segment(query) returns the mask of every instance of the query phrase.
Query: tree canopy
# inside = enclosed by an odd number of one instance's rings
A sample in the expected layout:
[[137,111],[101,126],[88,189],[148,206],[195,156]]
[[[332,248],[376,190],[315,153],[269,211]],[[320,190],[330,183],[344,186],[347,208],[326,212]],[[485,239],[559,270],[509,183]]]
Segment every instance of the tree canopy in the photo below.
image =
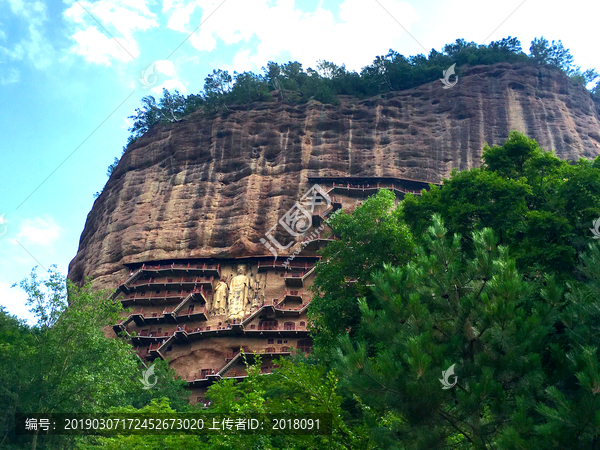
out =
[[[95,290],[88,284],[80,288],[69,282],[52,266],[46,279],[40,279],[34,269],[30,277],[21,282],[20,287],[28,294],[28,303],[37,320],[36,325],[28,325],[12,317],[0,308],[0,385],[0,447],[8,449],[26,446],[36,449],[37,436],[14,436],[14,413],[87,413],[106,412],[109,408],[121,405],[143,406],[155,398],[167,398],[179,410],[189,407],[182,382],[174,377],[174,373],[163,360],[156,363],[155,370],[159,381],[153,389],[145,390],[139,380],[143,365],[128,341],[105,337],[102,327],[115,323],[121,308],[120,304],[112,301],[108,293]],[[40,448],[61,448],[72,447],[76,439],[72,436],[46,436],[39,441]]]
[[[339,237],[322,252],[324,261],[316,266],[315,296],[309,311],[315,322],[315,352],[324,363],[337,370],[344,409],[364,421],[379,448],[417,449],[426,448],[505,449],[600,448],[600,412],[597,397],[600,392],[598,313],[600,309],[600,247],[588,228],[600,215],[600,159],[568,162],[542,150],[536,142],[515,131],[503,145],[484,148],[481,168],[452,173],[449,179],[418,196],[409,195],[395,208],[389,192],[381,191],[350,213],[339,213],[332,221],[332,230]],[[408,244],[395,251],[395,241]],[[342,277],[350,273],[355,282]]]
[[535,141],[513,131],[503,146],[484,147],[481,168],[453,173],[449,180],[445,180],[441,188],[434,186],[418,198],[410,196],[402,202],[402,216],[415,236],[423,234],[429,226],[431,214],[438,212],[452,233],[460,233],[468,251],[472,248],[470,244],[472,232],[487,227],[492,228],[499,238],[500,244],[509,247],[518,267],[527,277],[535,277],[542,273],[555,273],[562,277],[571,277],[576,270],[577,255],[584,251],[588,243],[589,224],[600,215],[600,159],[592,161],[582,159],[574,163],[558,159],[552,152],[544,152]]

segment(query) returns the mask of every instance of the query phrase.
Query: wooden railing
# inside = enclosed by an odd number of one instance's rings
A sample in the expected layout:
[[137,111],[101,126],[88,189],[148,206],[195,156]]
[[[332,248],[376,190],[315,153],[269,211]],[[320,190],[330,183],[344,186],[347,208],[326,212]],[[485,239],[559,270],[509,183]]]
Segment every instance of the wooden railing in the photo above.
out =
[[285,311],[285,310],[294,311],[299,311],[305,308],[310,303],[302,303],[301,305],[295,306],[287,306],[284,304],[280,304],[274,305],[274,309]]
[[289,331],[302,330],[306,330],[306,325],[302,326],[294,324],[294,327],[286,327],[286,326],[282,324],[278,324],[277,326],[265,324],[258,326],[258,331]]
[[173,293],[174,294],[160,293],[158,294],[153,292],[149,293],[150,292],[144,292],[145,296],[138,292],[134,294],[130,294],[122,298],[121,301],[136,300],[147,299],[166,298],[164,299],[173,298],[180,298],[188,293],[182,290],[178,291]]
[[283,347],[279,349],[278,349],[274,347],[268,347],[263,350],[265,354],[266,353],[290,353],[290,349],[287,347]]
[[163,278],[153,278],[140,280],[136,280],[132,287],[144,285],[161,284],[183,284],[214,283],[214,277],[183,277],[173,278],[165,277]]
[[[204,297],[206,302],[205,292],[203,287],[199,288],[201,289],[195,289],[190,292],[177,306],[175,306],[172,312],[179,314],[178,311],[182,308],[183,308],[186,303],[190,301],[192,297],[196,294],[199,294]],[[204,312],[204,308],[203,311],[201,312]]]
[[337,183],[339,184],[333,183],[333,188],[337,188],[336,187],[345,189],[362,190],[362,191],[369,190],[376,190],[385,188],[399,191],[405,193],[410,193],[416,195],[421,195],[421,191],[416,191],[408,190],[399,186],[394,183],[377,183],[376,185],[364,184],[359,185],[351,183]]
[[203,306],[195,306],[193,310],[188,309],[186,310],[184,309],[182,313],[181,311],[176,314],[179,316],[186,316],[205,313],[205,307]]
[[134,271],[130,271],[129,276],[122,284],[127,286],[129,281],[136,275],[146,270],[152,271],[163,270],[171,270],[175,269],[186,270],[190,269],[193,270],[200,270],[205,271],[209,270],[218,272],[220,275],[220,264],[189,264],[173,263],[171,264],[159,264],[155,265],[143,264],[142,267]]
[[124,301],[150,299],[155,299],[162,298],[160,299],[179,298],[186,297],[191,294],[198,293],[205,295],[209,295],[213,291],[210,288],[204,289],[204,285],[199,288],[195,288],[188,292],[184,290],[175,291],[173,294],[164,292],[158,293],[145,291],[127,295],[121,299],[122,303]]
[[[175,309],[175,306],[170,308],[166,308],[161,312],[152,311],[154,312],[144,312],[144,308],[140,308],[139,310],[134,309],[130,315],[141,315],[145,319],[156,318],[160,318],[172,313]],[[178,313],[179,316],[187,316],[195,314],[201,314],[206,312],[205,306],[201,305],[194,305],[194,309],[190,311],[189,308],[183,312]],[[124,319],[120,319],[122,320],[117,323],[122,323]]]
[[226,354],[226,360],[229,361],[233,359],[235,357],[240,353],[239,349],[238,351],[228,351]]
[[284,278],[302,279],[307,275],[314,269],[314,266],[308,270],[304,270],[301,272],[293,272],[284,274]]
[[217,373],[214,369],[210,368],[212,369],[203,369],[194,376],[194,380],[199,379],[205,379],[208,375],[212,375]]
[[301,281],[303,286],[303,284],[305,279],[313,273],[315,269],[315,266],[314,266],[308,270],[304,270],[300,272],[285,273],[284,277],[284,281]]
[[196,264],[186,263],[188,264],[180,263],[172,263],[170,264],[146,265],[145,264],[145,268],[155,270],[181,269],[204,270],[213,270],[220,271],[220,264],[205,264],[207,263],[200,264]]
[[[302,268],[307,270],[314,266],[314,262],[298,262],[290,261],[287,267],[294,268]],[[262,267],[260,266],[267,267],[272,267],[277,265],[277,263],[273,261],[274,262],[263,262],[259,261],[258,264],[258,268]]]
[[160,331],[160,332],[152,330],[145,330],[147,331],[142,331],[139,333],[139,337],[143,337],[162,338],[169,337],[173,335],[175,330],[165,331]]
[[181,263],[161,264],[148,264],[144,263],[141,268],[137,269],[137,271],[130,271],[130,276],[136,272],[142,270],[159,270],[180,269],[184,270],[188,269],[197,270],[213,270],[220,271],[220,264],[191,264],[189,263],[185,264]]

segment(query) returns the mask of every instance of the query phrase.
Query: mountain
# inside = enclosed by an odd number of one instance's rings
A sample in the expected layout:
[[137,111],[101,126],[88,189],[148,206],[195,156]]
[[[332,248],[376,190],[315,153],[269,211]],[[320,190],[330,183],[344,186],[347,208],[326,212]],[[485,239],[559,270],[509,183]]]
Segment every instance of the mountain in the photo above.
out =
[[[439,80],[415,88],[367,99],[340,96],[340,105],[322,104],[314,100],[301,104],[290,104],[276,100],[231,108],[221,114],[195,113],[176,123],[157,125],[129,147],[88,215],[77,255],[70,264],[69,277],[78,284],[90,276],[99,287],[114,288],[130,273],[124,264],[193,258],[239,258],[270,254],[260,240],[311,186],[314,180],[332,177],[339,179],[400,179],[439,183],[454,169],[465,170],[479,165],[483,145],[502,145],[511,130],[521,131],[563,159],[593,158],[600,154],[600,100],[556,69],[525,64],[501,64],[462,68],[457,85],[446,90]],[[417,190],[424,184],[412,183]]]

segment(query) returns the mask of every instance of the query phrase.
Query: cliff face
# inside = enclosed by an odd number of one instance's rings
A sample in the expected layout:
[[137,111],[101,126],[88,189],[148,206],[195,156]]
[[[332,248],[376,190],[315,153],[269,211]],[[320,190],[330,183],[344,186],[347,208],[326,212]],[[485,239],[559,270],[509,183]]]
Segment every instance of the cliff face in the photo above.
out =
[[393,177],[438,182],[454,168],[464,169],[479,166],[483,144],[502,144],[511,130],[518,130],[537,140],[543,147],[566,159],[591,158],[600,154],[600,102],[594,101],[586,90],[557,71],[525,65],[498,64],[493,66],[475,66],[463,72],[454,88],[447,89],[438,81],[408,90],[370,99],[342,98],[339,106],[324,105],[314,101],[301,105],[291,105],[279,102],[258,103],[211,117],[195,114],[178,123],[157,126],[140,139],[126,152],[88,216],[77,255],[71,263],[69,276],[76,283],[91,275],[100,286],[111,287],[127,273],[122,264],[142,261],[197,257],[234,257],[269,254],[259,240],[309,187],[308,176],[347,176]]

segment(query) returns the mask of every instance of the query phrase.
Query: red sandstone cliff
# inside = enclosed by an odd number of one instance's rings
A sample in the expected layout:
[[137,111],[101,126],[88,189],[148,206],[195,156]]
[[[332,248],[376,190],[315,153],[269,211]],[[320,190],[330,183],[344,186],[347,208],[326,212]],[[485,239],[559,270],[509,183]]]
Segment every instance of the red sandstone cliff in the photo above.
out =
[[522,131],[564,159],[592,158],[600,154],[600,102],[594,101],[586,90],[555,70],[525,65],[498,64],[493,66],[476,66],[464,71],[455,87],[445,90],[439,81],[408,90],[368,99],[342,98],[339,106],[324,105],[314,100],[300,106],[278,102],[260,103],[233,109],[224,114],[210,117],[197,113],[179,123],[157,126],[140,139],[126,152],[88,216],[77,254],[70,266],[69,277],[77,282],[90,275],[102,286],[111,287],[125,275],[122,263],[173,258],[269,254],[258,240],[306,190],[308,176],[363,176],[408,178],[438,183],[452,168],[467,169],[479,165],[483,143],[501,144],[512,130]]

